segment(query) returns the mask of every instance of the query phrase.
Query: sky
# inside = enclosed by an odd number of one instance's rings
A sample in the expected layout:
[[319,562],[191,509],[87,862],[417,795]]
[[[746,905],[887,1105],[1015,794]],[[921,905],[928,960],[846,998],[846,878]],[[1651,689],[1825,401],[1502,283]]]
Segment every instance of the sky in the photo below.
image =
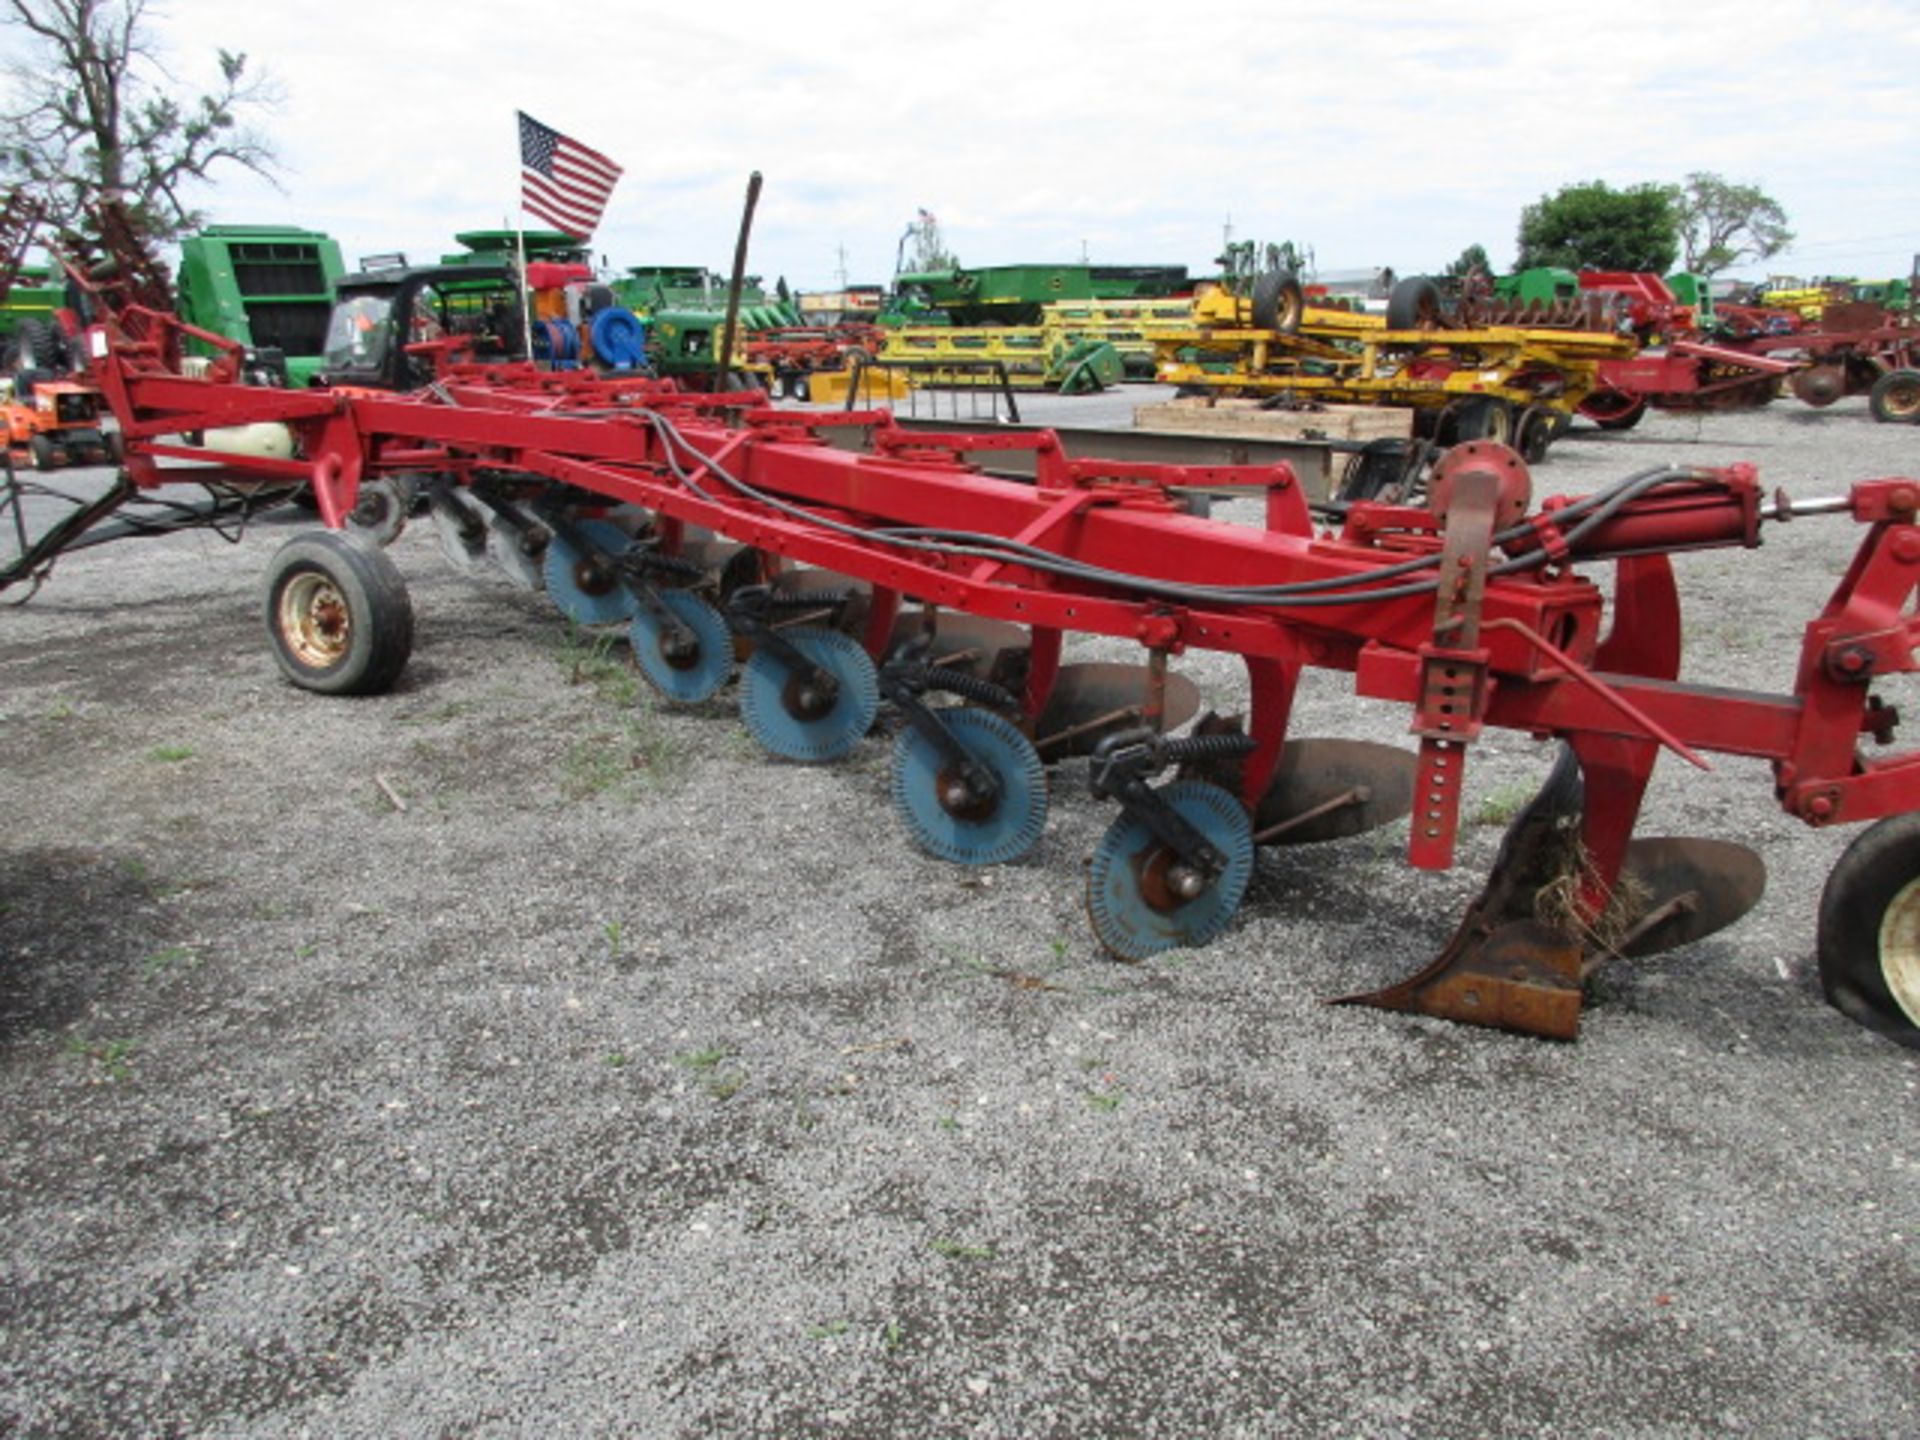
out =
[[[1464,6],[1378,0],[1158,3],[729,0],[712,6],[633,0],[552,8],[498,0],[152,0],[148,26],[177,88],[209,84],[218,47],[242,52],[277,83],[281,103],[255,119],[282,159],[278,189],[236,169],[191,196],[215,222],[299,224],[337,237],[349,266],[378,251],[437,259],[460,229],[508,227],[518,219],[517,109],[606,154],[625,167],[592,246],[608,265],[730,264],[749,172],[764,175],[748,269],[807,291],[888,279],[905,228],[924,207],[962,263],[1183,264],[1204,273],[1225,238],[1296,242],[1326,271],[1389,265],[1403,275],[1441,268],[1475,242],[1508,269],[1521,209],[1571,182],[1678,182],[1695,170],[1756,184],[1784,205],[1797,238],[1789,252],[1729,274],[1906,275],[1920,249],[1920,0],[1717,0],[1565,6],[1485,0]],[[22,36],[0,29],[0,53],[18,58]]]

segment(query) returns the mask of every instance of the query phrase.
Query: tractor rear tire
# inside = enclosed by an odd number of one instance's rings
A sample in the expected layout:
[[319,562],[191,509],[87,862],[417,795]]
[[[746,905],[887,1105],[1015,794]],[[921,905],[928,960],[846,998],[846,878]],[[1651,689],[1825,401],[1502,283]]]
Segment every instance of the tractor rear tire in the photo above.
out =
[[1822,987],[1829,1002],[1857,1023],[1902,1045],[1920,1050],[1920,812],[1880,820],[1859,834],[1842,854],[1828,878],[1819,909],[1817,949]]
[[1875,420],[1884,423],[1920,424],[1920,370],[1896,369],[1883,374],[1874,382],[1869,395],[1870,408]]
[[1440,288],[1429,277],[1413,276],[1397,281],[1390,292],[1386,312],[1386,328],[1392,331],[1438,329],[1444,313]]
[[19,321],[14,335],[16,370],[33,369],[51,372],[59,368],[62,348],[60,334],[48,321],[38,318],[27,318]]
[[382,694],[393,686],[411,655],[413,617],[405,581],[384,551],[353,534],[318,530],[297,536],[281,546],[268,567],[265,590],[265,618],[277,661],[290,682],[302,688],[331,696]]
[[1262,274],[1255,282],[1251,297],[1251,317],[1254,328],[1286,334],[1297,334],[1304,316],[1304,296],[1299,280],[1292,272],[1281,270]]
[[60,453],[49,437],[44,434],[34,434],[29,441],[28,447],[33,469],[41,471],[48,471],[58,468],[60,463]]

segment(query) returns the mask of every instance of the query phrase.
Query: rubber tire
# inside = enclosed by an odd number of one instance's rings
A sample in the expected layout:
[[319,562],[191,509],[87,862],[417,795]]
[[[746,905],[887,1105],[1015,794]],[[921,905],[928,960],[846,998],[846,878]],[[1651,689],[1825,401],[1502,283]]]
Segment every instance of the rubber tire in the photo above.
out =
[[59,451],[45,434],[35,434],[29,439],[28,448],[33,469],[40,471],[49,471],[60,467]]
[[1386,312],[1386,329],[1396,331],[1429,329],[1438,327],[1443,308],[1441,290],[1432,279],[1424,276],[1413,276],[1398,280],[1390,292]]
[[1879,820],[1856,837],[1837,861],[1823,890],[1819,913],[1817,951],[1821,982],[1829,1003],[1860,1025],[1909,1048],[1920,1049],[1920,1018],[1907,1012],[1895,998],[1882,965],[1881,930],[1887,909],[1906,888],[1920,879],[1920,811]]
[[1304,314],[1304,295],[1296,275],[1288,271],[1273,271],[1260,275],[1255,282],[1251,297],[1251,315],[1254,328],[1286,334],[1298,333]]
[[[1639,423],[1649,408],[1645,396],[1629,396],[1626,392],[1615,391],[1611,392],[1596,392],[1580,404],[1579,412],[1603,430],[1620,431],[1631,429]],[[1596,405],[1596,401],[1603,394],[1618,396],[1627,402],[1624,407],[1607,408],[1604,401]]]
[[1497,396],[1474,396],[1459,402],[1453,424],[1456,442],[1484,441],[1511,446],[1514,436],[1514,415],[1511,405]]
[[48,321],[37,318],[26,318],[19,321],[14,334],[16,369],[31,368],[48,371],[56,370],[60,363],[60,335]]
[[1541,407],[1527,405],[1515,417],[1512,446],[1529,465],[1537,465],[1545,460],[1556,431],[1551,412]]
[[1920,370],[1894,369],[1880,376],[1874,383],[1869,393],[1870,410],[1875,420],[1884,423],[1920,424]]
[[[387,692],[403,671],[412,650],[413,612],[404,579],[386,553],[355,535],[334,531],[313,531],[296,536],[281,546],[268,566],[264,591],[264,615],[277,662],[289,681],[301,688],[328,695],[369,695]],[[283,632],[280,613],[284,596],[291,586],[310,577],[329,584],[337,591],[347,611],[347,642],[343,653],[330,663],[316,664],[299,656]]]

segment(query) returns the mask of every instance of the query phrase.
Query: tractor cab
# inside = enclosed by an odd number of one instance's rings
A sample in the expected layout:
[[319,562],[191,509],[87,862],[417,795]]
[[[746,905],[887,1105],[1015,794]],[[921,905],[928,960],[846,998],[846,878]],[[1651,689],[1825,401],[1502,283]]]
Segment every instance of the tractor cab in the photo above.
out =
[[461,352],[477,359],[509,358],[520,354],[524,345],[519,293],[510,268],[504,263],[473,262],[418,268],[387,268],[344,277],[339,283],[328,326],[318,384],[407,391],[431,381],[436,370],[432,352],[418,348],[433,342],[458,341]]

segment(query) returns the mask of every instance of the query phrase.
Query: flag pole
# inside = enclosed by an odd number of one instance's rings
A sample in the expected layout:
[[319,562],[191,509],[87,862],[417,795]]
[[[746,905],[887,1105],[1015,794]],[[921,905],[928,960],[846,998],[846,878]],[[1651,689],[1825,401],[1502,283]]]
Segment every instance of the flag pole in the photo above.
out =
[[533,360],[531,304],[530,299],[530,288],[527,277],[527,262],[525,245],[524,216],[520,215],[516,221],[516,246],[519,269],[519,289],[522,314],[525,358],[530,364]]
[[727,390],[753,216],[762,184],[762,174],[756,170],[750,174],[730,279],[721,346],[715,357],[715,391]]

